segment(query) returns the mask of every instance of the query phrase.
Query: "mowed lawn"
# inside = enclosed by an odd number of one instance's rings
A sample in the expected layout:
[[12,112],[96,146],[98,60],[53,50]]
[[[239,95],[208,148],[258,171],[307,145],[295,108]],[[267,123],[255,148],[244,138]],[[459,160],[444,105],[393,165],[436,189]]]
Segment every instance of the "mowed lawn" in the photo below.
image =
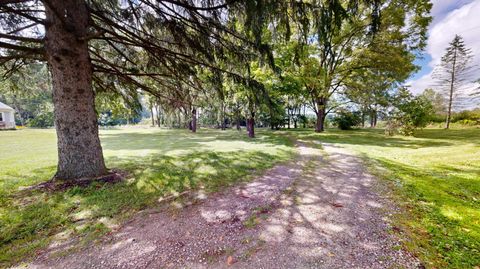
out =
[[15,131],[0,131],[1,148],[0,153],[0,267],[21,261],[47,246],[61,243],[72,238],[85,242],[94,239],[110,230],[134,213],[146,208],[159,205],[159,199],[189,190],[201,189],[208,193],[237,182],[248,180],[257,173],[293,157],[294,149],[291,141],[285,137],[266,132],[260,131],[255,139],[249,139],[244,132],[200,129],[195,135],[186,130],[134,129],[101,130],[101,139],[107,166],[125,171],[129,174],[125,181],[117,184],[93,184],[86,188],[75,187],[61,192],[21,191],[22,187],[30,186],[48,180],[54,175],[57,156],[55,130],[24,129]]
[[382,130],[356,130],[348,131],[328,130],[322,134],[313,134],[308,131],[296,132],[299,138],[334,143],[353,150],[363,155],[376,174],[386,179],[394,190],[394,199],[403,207],[403,213],[395,216],[396,224],[407,236],[406,246],[424,260],[428,268],[478,268],[480,264],[480,128],[446,130],[442,129],[426,129],[416,132],[415,137],[386,137]]

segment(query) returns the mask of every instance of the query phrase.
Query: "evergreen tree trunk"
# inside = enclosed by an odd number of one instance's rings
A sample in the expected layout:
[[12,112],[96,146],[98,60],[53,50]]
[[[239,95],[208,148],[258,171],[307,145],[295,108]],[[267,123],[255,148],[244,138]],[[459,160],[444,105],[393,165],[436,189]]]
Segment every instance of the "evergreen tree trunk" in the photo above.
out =
[[447,113],[446,124],[445,129],[449,129],[451,119],[451,115],[453,99],[454,85],[455,79],[456,59],[456,48],[454,51],[453,59],[453,63],[452,68],[450,85],[449,94],[448,109]]
[[197,114],[196,109],[194,106],[192,109],[192,113],[191,130],[194,134],[195,133],[197,129]]
[[97,116],[94,105],[94,94],[92,86],[92,67],[86,40],[81,39],[86,36],[90,18],[85,2],[81,0],[51,0],[51,5],[45,5],[46,17],[49,23],[46,28],[46,41],[45,45],[47,60],[51,70],[52,78],[54,110],[58,149],[58,159],[57,172],[54,178],[60,180],[71,180],[86,177],[97,177],[107,174],[98,133]]

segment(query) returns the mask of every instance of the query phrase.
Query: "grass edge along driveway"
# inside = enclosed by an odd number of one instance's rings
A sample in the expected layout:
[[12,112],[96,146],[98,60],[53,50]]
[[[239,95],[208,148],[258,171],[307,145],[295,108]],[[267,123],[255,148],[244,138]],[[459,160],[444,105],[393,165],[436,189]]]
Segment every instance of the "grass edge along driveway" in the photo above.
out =
[[404,245],[421,259],[428,268],[480,268],[480,128],[446,130],[442,129],[425,129],[416,132],[415,137],[405,137],[401,136],[389,137],[384,136],[383,130],[367,129],[349,131],[329,130],[321,134],[316,134],[306,131],[295,132],[297,138],[332,143],[351,149],[361,154],[375,174],[383,179],[393,191],[392,195],[395,202],[401,206],[401,213],[394,216],[394,222],[406,241]]

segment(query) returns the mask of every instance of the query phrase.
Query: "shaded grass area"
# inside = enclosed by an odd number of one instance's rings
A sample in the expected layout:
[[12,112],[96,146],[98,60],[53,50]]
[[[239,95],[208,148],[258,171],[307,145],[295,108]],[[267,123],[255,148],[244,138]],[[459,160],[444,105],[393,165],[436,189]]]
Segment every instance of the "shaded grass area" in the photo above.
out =
[[329,130],[321,135],[305,131],[299,131],[295,134],[302,139],[338,144],[357,151],[368,159],[377,175],[388,180],[394,190],[394,199],[404,208],[403,212],[395,217],[396,223],[407,235],[411,239],[406,244],[407,248],[417,254],[428,268],[472,268],[480,265],[480,129],[471,128],[458,130],[427,129],[416,132],[415,137],[385,137],[382,130],[361,130],[347,131]]
[[208,193],[237,182],[248,180],[256,173],[271,167],[277,163],[290,159],[294,153],[292,142],[287,138],[268,132],[260,132],[255,140],[247,138],[243,132],[231,131],[202,130],[196,134],[192,134],[185,130],[132,129],[101,131],[101,140],[108,167],[115,167],[129,172],[128,180],[116,184],[94,183],[85,188],[76,187],[60,192],[50,193],[37,191],[24,194],[18,189],[48,180],[55,173],[56,155],[56,143],[54,130],[26,130],[0,133],[2,148],[0,155],[0,267],[18,262],[49,246],[62,243],[70,238],[80,238],[85,241],[97,238],[109,231],[134,213],[140,210],[158,205],[160,198],[180,193],[187,190],[203,189]]

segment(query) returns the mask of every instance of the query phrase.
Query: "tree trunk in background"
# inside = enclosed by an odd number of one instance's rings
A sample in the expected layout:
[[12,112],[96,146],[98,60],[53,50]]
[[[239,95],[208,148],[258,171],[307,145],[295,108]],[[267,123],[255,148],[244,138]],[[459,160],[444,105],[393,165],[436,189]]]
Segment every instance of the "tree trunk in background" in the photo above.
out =
[[455,73],[457,57],[457,50],[455,49],[454,53],[452,69],[451,76],[450,86],[449,93],[448,108],[446,122],[445,129],[449,129],[449,127],[451,119],[451,115],[453,99],[454,86],[455,80]]
[[318,111],[316,116],[317,116],[315,128],[315,132],[323,132],[324,130],[325,112],[323,109]]
[[307,120],[306,115],[306,107],[307,106],[303,105],[303,128],[306,128],[306,124]]
[[375,128],[376,127],[377,119],[377,112],[374,110],[372,110],[370,114],[370,126],[371,128]]
[[288,116],[287,121],[287,129],[290,129],[290,109],[288,109],[288,111],[287,118]]
[[225,105],[223,101],[222,102],[221,120],[221,130],[225,130],[226,129],[225,118]]
[[18,100],[17,102],[16,97],[14,97],[13,102],[15,109],[18,115],[18,117],[20,121],[21,126],[25,126],[25,122],[23,114],[23,111],[21,110],[19,105],[18,104]]
[[363,129],[365,126],[365,112],[366,111],[362,110],[362,116],[361,114],[362,121],[361,125]]
[[255,136],[254,128],[255,120],[254,121],[255,116],[255,112],[251,112],[251,115],[249,119],[247,119],[247,125],[248,135],[250,138],[254,138]]
[[192,113],[191,130],[194,134],[195,133],[197,129],[197,115],[196,108],[192,108]]
[[[94,105],[94,94],[92,86],[92,67],[87,45],[87,41],[81,39],[86,36],[90,18],[85,2],[81,0],[51,0],[49,5],[45,5],[46,17],[49,22],[46,27],[46,42],[45,46],[48,63],[51,69],[52,79],[55,122],[58,143],[58,162],[56,174],[54,178],[60,180],[71,180],[86,177],[96,177],[104,175],[108,172],[105,165],[98,133],[97,116]],[[61,18],[56,16],[61,13]]]
[[160,127],[161,127],[161,119],[160,106],[158,105],[156,105],[156,109],[157,115],[156,114],[157,118],[157,126]]
[[241,129],[240,122],[240,118],[238,114],[237,116],[236,123],[236,128],[239,132]]
[[236,106],[236,128],[239,132],[241,130],[240,121],[241,117],[240,119],[240,107],[237,101]]
[[150,102],[150,110],[152,123],[152,127],[156,126],[155,125],[155,118],[153,110],[153,106]]
[[322,132],[324,131],[324,127],[326,110],[326,100],[325,102],[324,98],[318,98],[317,101],[317,109],[316,116],[317,116],[315,128],[315,132]]

